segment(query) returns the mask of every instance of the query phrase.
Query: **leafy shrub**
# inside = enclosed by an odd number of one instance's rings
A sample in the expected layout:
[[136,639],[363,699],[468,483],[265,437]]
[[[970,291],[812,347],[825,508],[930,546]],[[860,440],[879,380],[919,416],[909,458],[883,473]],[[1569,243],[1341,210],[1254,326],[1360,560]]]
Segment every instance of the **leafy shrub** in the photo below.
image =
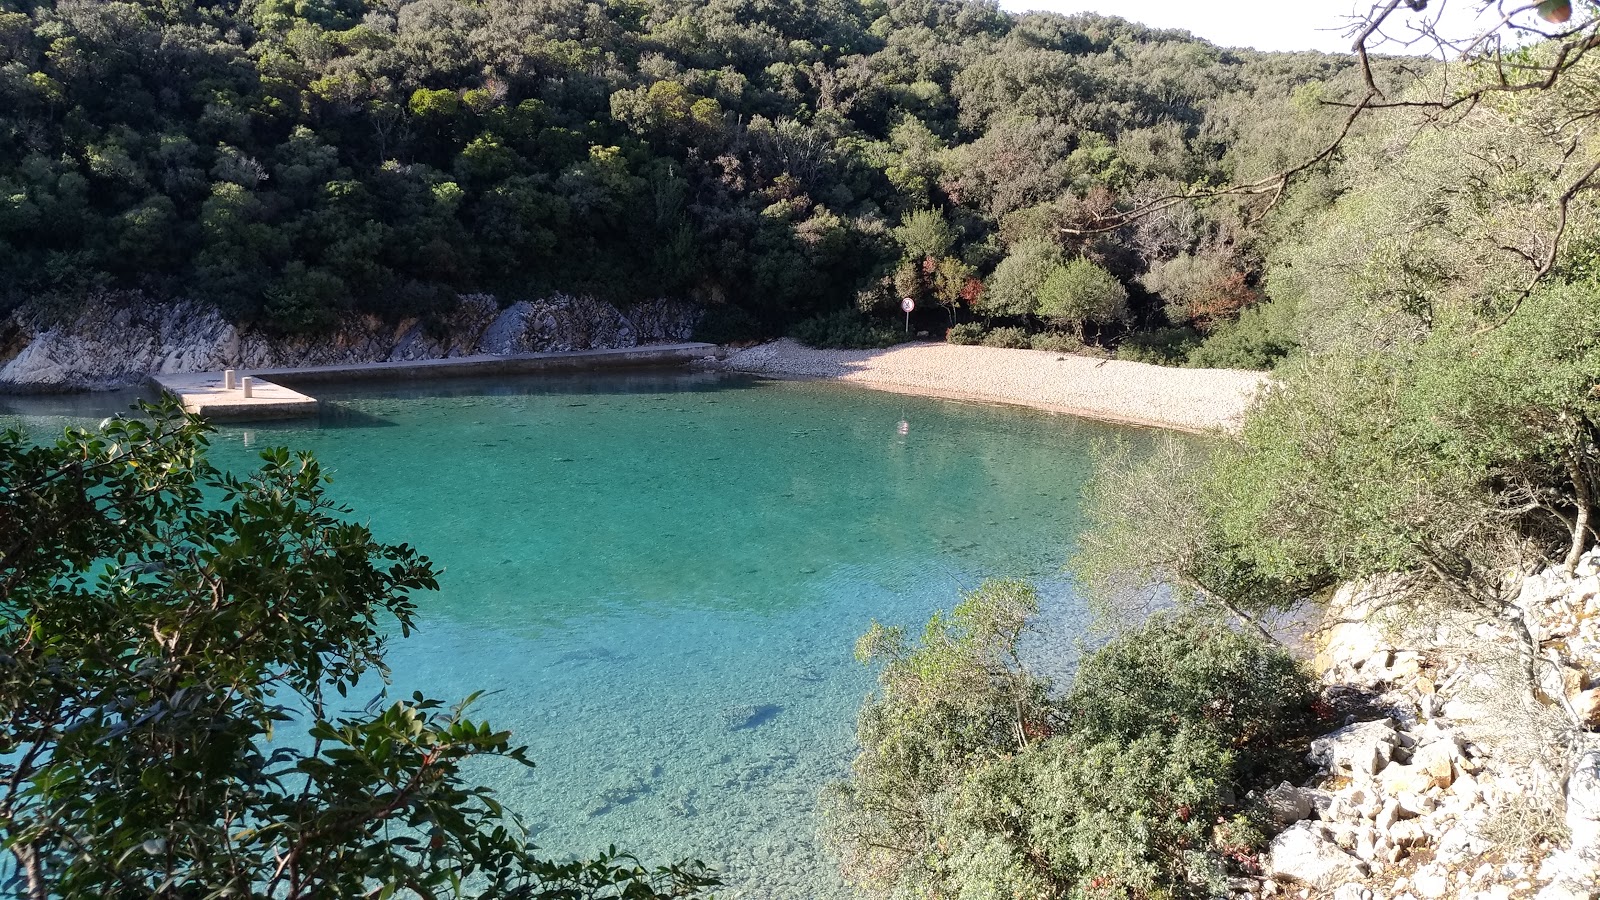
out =
[[897,330],[877,325],[853,310],[846,309],[830,313],[820,314],[797,324],[790,330],[790,337],[811,347],[842,349],[867,349],[891,346],[904,340],[904,335]]
[[1126,743],[1147,735],[1175,736],[1179,730],[1189,730],[1233,749],[1233,781],[1240,782],[1281,772],[1293,763],[1288,740],[1310,726],[1307,716],[1313,696],[1305,675],[1286,652],[1256,635],[1239,632],[1218,620],[1193,612],[1158,617],[1136,630],[1114,640],[1083,660],[1063,707],[1074,731],[1092,739]]
[[1001,316],[1025,316],[1034,314],[1038,310],[1040,290],[1051,273],[1062,262],[1060,249],[1052,242],[1043,238],[1031,238],[1014,245],[1009,253],[998,265],[985,284],[985,291],[974,305],[985,314]]
[[1197,347],[1189,352],[1187,363],[1191,367],[1269,370],[1298,347],[1295,302],[1284,300],[1275,300],[1246,309],[1237,320],[1220,325]]
[[1030,340],[1026,331],[1020,328],[1006,326],[990,330],[983,338],[981,343],[985,346],[1015,349],[1027,349],[1030,345]]
[[850,781],[830,787],[822,800],[827,810],[826,837],[839,852],[846,875],[864,885],[887,891],[907,868],[909,860],[892,848],[931,845],[936,804],[1000,746],[1014,750],[1027,745],[1027,735],[1048,729],[1047,683],[1022,669],[1015,652],[1027,621],[1039,609],[1033,587],[1021,581],[990,581],[970,594],[950,614],[935,613],[917,645],[908,644],[904,630],[874,624],[857,644],[856,654],[864,662],[882,662],[878,691],[866,699],[857,722],[862,751],[853,763]]
[[919,871],[909,896],[1050,897],[1087,896],[1125,898],[1226,896],[1226,864],[1212,840],[1215,821],[1227,810],[1222,800],[1229,754],[1226,748],[1191,730],[1181,729],[1172,737],[1145,735],[1131,742],[1092,741],[1073,734],[1035,745],[1007,759],[1001,758],[975,771],[954,793],[948,812],[937,821],[935,847],[947,847],[937,865]]
[[1214,250],[1200,255],[1181,254],[1175,258],[1154,264],[1141,280],[1147,289],[1161,296],[1168,320],[1174,324],[1191,325],[1204,333],[1236,319],[1241,311],[1260,301],[1260,292],[1249,285],[1245,272],[1239,271],[1229,251]]
[[1086,658],[1068,696],[1057,698],[1019,662],[1018,642],[1035,603],[1025,583],[999,582],[980,587],[948,620],[936,615],[919,647],[908,647],[901,632],[875,626],[860,646],[889,650],[864,656],[889,659],[880,677],[881,691],[862,709],[859,737],[862,748],[849,782],[832,787],[824,799],[825,837],[840,855],[848,878],[873,892],[889,896],[1195,898],[1224,894],[1230,857],[1262,840],[1260,833],[1231,801],[1262,778],[1293,774],[1295,738],[1305,734],[1311,696],[1310,682],[1281,647],[1193,612],[1159,615]]
[[1182,366],[1186,364],[1190,354],[1200,343],[1200,335],[1191,327],[1154,329],[1150,331],[1128,335],[1118,347],[1116,355],[1118,359],[1167,366]]
[[947,332],[947,341],[952,344],[965,345],[976,345],[981,343],[985,334],[985,328],[979,323],[972,322],[958,324],[950,328]]
[[1084,349],[1082,341],[1071,335],[1060,332],[1048,331],[1030,335],[1029,342],[1030,349],[1063,353],[1070,353],[1080,351]]

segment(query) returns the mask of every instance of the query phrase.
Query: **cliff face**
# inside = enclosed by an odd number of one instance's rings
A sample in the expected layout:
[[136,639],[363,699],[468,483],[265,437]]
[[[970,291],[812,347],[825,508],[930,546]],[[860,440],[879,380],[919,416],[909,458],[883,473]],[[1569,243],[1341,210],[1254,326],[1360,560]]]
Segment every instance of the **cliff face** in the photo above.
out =
[[70,316],[56,317],[44,308],[24,306],[0,320],[0,390],[35,392],[112,389],[136,383],[152,374],[212,371],[224,368],[272,368],[445,358],[472,355],[616,348],[688,340],[699,315],[694,306],[666,300],[648,301],[623,310],[589,298],[559,295],[536,301],[520,301],[502,309],[492,296],[463,296],[454,309],[426,320],[413,318],[391,323],[370,315],[350,315],[328,333],[314,336],[283,336],[232,324],[212,305],[191,301],[155,301],[137,293],[112,293],[96,296]]

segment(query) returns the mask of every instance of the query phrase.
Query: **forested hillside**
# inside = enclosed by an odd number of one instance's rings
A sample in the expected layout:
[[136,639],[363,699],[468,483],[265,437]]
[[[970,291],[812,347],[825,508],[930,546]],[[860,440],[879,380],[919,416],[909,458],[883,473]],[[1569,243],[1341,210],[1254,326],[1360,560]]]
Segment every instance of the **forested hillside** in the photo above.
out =
[[[439,308],[461,291],[494,292],[504,303],[559,289],[619,302],[666,295],[706,304],[711,338],[776,333],[819,311],[883,309],[906,293],[921,299],[930,328],[975,316],[1042,316],[1076,331],[1097,319],[1212,326],[1256,300],[1264,251],[1258,229],[1235,202],[1178,208],[1095,238],[1073,239],[1060,229],[1178,189],[1261,175],[1292,161],[1323,132],[1317,98],[1336,90],[1346,58],[1234,51],[1112,18],[1004,14],[993,3],[950,0],[178,0],[0,0],[0,308],[43,297],[67,308],[103,287],[217,302],[232,317],[288,331],[316,331],[348,309],[403,316]],[[1129,297],[1092,308],[1073,308],[1074,285],[1103,286],[1104,272],[1065,264],[1081,257],[1114,275]]]

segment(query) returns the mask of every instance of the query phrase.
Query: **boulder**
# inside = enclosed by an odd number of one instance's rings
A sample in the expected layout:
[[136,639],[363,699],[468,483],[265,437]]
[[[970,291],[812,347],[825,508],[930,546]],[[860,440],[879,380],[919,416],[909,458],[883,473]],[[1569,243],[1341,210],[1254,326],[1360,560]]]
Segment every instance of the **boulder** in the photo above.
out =
[[1449,889],[1449,874],[1441,865],[1433,864],[1419,869],[1411,876],[1410,885],[1412,892],[1425,900],[1436,900],[1445,896]]
[[1578,718],[1580,727],[1590,730],[1600,729],[1600,687],[1576,692],[1571,698],[1571,703]]
[[1441,787],[1448,786],[1453,777],[1457,767],[1464,768],[1469,764],[1466,758],[1461,738],[1455,734],[1449,734],[1443,738],[1422,745],[1413,753],[1411,764],[1438,779]]
[[1357,786],[1350,786],[1333,794],[1330,802],[1325,809],[1319,809],[1319,817],[1326,821],[1335,821],[1346,822],[1372,818],[1378,815],[1382,807],[1381,799],[1368,788]]
[[1391,763],[1379,773],[1378,781],[1385,794],[1395,797],[1404,794],[1419,794],[1435,786],[1446,787],[1450,783],[1448,775],[1442,779],[1420,766]]
[[1577,852],[1600,856],[1600,750],[1589,750],[1581,755],[1568,778],[1566,789],[1566,823],[1571,833],[1571,847]]
[[1267,791],[1261,796],[1261,804],[1268,818],[1276,828],[1284,828],[1312,816],[1317,792],[1310,789],[1297,787],[1287,782],[1283,782],[1278,786]]
[[1344,884],[1362,879],[1368,872],[1367,866],[1358,859],[1340,848],[1328,835],[1324,827],[1303,820],[1275,837],[1269,848],[1268,872],[1274,879],[1291,881],[1324,891],[1331,891]]
[[1406,820],[1397,822],[1389,829],[1387,836],[1394,844],[1405,847],[1415,847],[1427,843],[1428,838],[1419,820]]
[[1399,739],[1393,720],[1383,719],[1349,725],[1314,740],[1308,757],[1310,761],[1330,771],[1347,773],[1356,778],[1370,778],[1389,763]]

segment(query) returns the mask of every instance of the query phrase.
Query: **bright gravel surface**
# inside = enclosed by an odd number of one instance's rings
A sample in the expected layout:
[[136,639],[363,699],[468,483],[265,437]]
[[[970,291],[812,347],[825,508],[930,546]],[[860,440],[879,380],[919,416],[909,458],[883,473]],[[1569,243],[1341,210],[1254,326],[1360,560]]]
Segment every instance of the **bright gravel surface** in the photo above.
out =
[[880,350],[818,350],[785,339],[731,352],[722,366],[732,370],[778,377],[834,379],[880,389],[936,396],[1024,405],[1102,419],[1189,431],[1236,428],[1244,412],[1268,380],[1264,373],[1238,370],[1183,369],[1051,352],[917,342]]

